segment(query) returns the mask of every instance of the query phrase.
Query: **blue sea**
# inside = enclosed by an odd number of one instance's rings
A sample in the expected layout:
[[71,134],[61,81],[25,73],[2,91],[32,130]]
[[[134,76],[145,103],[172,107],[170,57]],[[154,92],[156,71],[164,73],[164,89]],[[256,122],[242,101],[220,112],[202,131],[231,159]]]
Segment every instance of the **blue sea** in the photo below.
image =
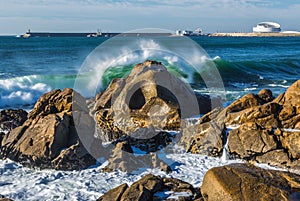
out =
[[[255,93],[264,88],[269,88],[277,95],[283,92],[295,81],[299,79],[300,71],[300,37],[272,38],[259,38],[209,37],[205,36],[188,38],[180,37],[150,38],[130,37],[121,37],[109,38],[102,37],[94,38],[67,38],[63,37],[35,38],[0,37],[0,110],[6,108],[21,108],[30,110],[38,98],[44,93],[57,88],[62,89],[68,87],[74,88],[86,97],[92,97],[100,91],[105,89],[112,78],[126,76],[135,64],[151,59],[162,62],[172,74],[187,82],[196,91],[222,96],[225,105],[231,102],[247,93]],[[157,169],[142,169],[132,174],[120,171],[105,172],[101,170],[107,163],[79,171],[63,171],[30,169],[8,159],[0,161],[0,194],[15,200],[95,200],[109,190],[125,182],[131,184],[149,173],[166,177],[177,178],[190,183],[195,187],[200,187],[205,173],[211,168],[241,161],[224,159],[189,153],[181,153],[176,146],[176,152],[159,155],[177,162],[174,166],[175,171],[167,173]],[[272,168],[266,165],[259,165],[265,168]]]
[[62,89],[68,87],[75,88],[84,96],[91,97],[106,87],[113,78],[126,76],[135,64],[151,59],[160,61],[167,67],[170,72],[188,82],[195,91],[206,93],[208,84],[202,75],[209,74],[210,68],[215,68],[221,76],[214,79],[222,82],[225,103],[229,103],[247,93],[255,93],[264,88],[272,89],[274,95],[278,95],[286,90],[292,83],[300,78],[300,37],[215,37],[201,36],[184,39],[180,37],[170,37],[157,40],[152,38],[134,39],[123,37],[110,38],[100,37],[95,38],[65,37],[45,37],[19,38],[11,36],[2,36],[0,40],[0,109],[9,108],[32,108],[37,99],[44,93],[57,88]]

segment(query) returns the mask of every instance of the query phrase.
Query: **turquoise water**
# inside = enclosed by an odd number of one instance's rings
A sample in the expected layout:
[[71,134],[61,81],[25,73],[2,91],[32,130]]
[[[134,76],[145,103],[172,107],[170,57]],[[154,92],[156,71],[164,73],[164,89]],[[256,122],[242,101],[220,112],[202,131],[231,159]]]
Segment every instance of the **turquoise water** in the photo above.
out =
[[[10,107],[18,108],[31,107],[41,94],[56,88],[74,87],[75,78],[88,82],[91,75],[95,75],[95,71],[80,72],[87,57],[97,46],[106,42],[107,38],[32,38],[25,39],[13,37],[0,37],[0,109]],[[277,95],[285,90],[290,84],[299,79],[300,71],[300,37],[249,38],[215,37],[206,37],[191,37],[194,41],[204,49],[208,55],[203,61],[204,65],[210,61],[214,63],[220,74],[226,90],[226,101],[230,102],[246,93],[258,91],[263,88],[270,88]],[[137,63],[146,59],[155,59],[163,62],[173,74],[187,80],[195,90],[203,91],[206,84],[193,69],[186,67],[181,67],[187,64],[179,61],[177,57],[164,54],[154,54],[155,48],[165,45],[163,40],[149,45],[152,49],[143,49],[127,53],[126,58],[107,68],[102,69],[101,79],[98,90],[103,90],[113,77],[121,77],[129,73],[132,67]],[[183,50],[188,54],[190,50],[186,42],[175,37],[165,43],[171,43],[172,47]],[[117,39],[112,45],[101,49],[102,53],[113,51],[119,48],[120,43]],[[107,58],[107,61],[114,60],[114,58]],[[192,58],[200,61],[202,58]]]

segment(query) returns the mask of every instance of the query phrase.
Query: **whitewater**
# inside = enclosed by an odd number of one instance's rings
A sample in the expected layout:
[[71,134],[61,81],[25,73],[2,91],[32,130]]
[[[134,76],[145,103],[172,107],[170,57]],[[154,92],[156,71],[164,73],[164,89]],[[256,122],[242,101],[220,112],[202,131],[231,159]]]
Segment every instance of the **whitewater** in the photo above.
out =
[[95,200],[107,191],[124,183],[131,184],[146,175],[150,173],[164,177],[170,177],[177,178],[190,183],[196,187],[200,187],[205,174],[210,168],[237,162],[241,162],[242,161],[231,160],[223,161],[219,158],[215,158],[201,155],[183,153],[173,154],[165,155],[166,158],[176,160],[176,163],[171,165],[173,170],[170,174],[157,169],[141,169],[133,174],[129,174],[121,171],[114,171],[109,173],[100,171],[105,166],[106,162],[101,165],[95,166],[85,170],[76,171],[39,170],[26,168],[8,159],[6,160],[0,160],[0,172],[1,176],[0,181],[0,194],[15,200]]

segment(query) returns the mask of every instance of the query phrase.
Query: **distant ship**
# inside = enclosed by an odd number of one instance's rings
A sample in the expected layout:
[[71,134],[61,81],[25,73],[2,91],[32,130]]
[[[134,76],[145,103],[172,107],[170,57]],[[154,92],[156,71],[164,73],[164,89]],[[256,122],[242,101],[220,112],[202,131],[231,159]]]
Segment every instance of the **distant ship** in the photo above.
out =
[[103,35],[103,33],[98,29],[96,33],[92,34],[91,32],[91,34],[87,34],[86,38],[87,37],[102,37],[100,36],[108,37],[108,35],[107,34]]
[[202,33],[202,29],[198,28],[194,31],[188,30],[176,30],[175,35],[176,36],[199,36],[203,35]]
[[38,37],[110,37],[115,36],[119,34],[121,33],[103,33],[100,31],[99,30],[95,33],[62,33],[44,32],[31,32],[30,28],[26,33],[22,35],[18,35],[18,36],[23,38]]

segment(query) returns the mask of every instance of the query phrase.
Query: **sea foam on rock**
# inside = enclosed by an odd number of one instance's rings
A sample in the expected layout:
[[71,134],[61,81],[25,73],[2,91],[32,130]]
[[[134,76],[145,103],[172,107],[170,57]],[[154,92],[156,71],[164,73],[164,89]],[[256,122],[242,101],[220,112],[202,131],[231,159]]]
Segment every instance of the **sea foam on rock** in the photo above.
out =
[[[86,134],[87,136],[93,136],[93,132],[94,124],[92,119],[88,114],[88,110],[85,106],[85,99],[71,89],[62,90],[54,90],[41,96],[35,105],[33,110],[28,114],[28,118],[23,124],[4,135],[1,145],[0,156],[3,158],[8,158],[21,163],[27,166],[33,166],[43,168],[52,168],[66,170],[70,170],[86,168],[95,163],[95,159],[87,152],[78,136],[74,123],[77,119],[74,118],[74,114],[80,113],[81,115],[86,117],[85,126],[91,132]],[[80,110],[74,110],[74,104],[80,105]],[[75,94],[77,102],[73,103],[72,99]]]

